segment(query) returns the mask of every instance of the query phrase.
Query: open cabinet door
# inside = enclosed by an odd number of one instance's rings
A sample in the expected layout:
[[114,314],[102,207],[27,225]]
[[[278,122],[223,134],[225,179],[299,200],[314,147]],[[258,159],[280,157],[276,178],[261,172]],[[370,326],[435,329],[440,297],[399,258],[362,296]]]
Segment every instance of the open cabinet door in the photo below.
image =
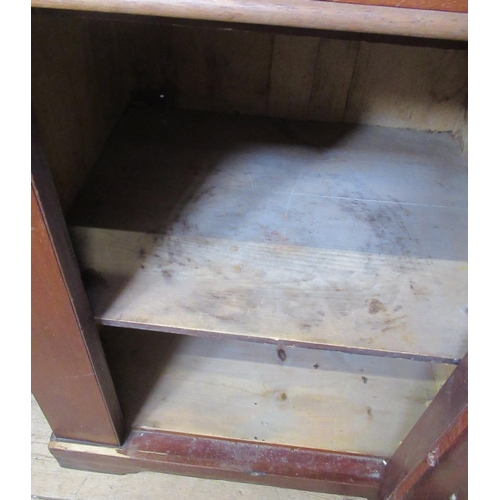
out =
[[467,498],[468,494],[468,355],[467,353],[395,453],[385,469],[378,498],[386,500],[448,499],[457,500]]

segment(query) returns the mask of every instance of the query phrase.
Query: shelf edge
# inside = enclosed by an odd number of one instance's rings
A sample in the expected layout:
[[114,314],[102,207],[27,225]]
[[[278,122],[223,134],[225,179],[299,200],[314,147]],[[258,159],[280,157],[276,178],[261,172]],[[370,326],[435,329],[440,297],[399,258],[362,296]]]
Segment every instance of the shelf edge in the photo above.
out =
[[404,8],[341,3],[310,0],[252,0],[248,2],[244,0],[172,0],[165,2],[154,0],[127,1],[122,0],[32,0],[31,7],[57,9],[129,14],[203,20],[291,27],[393,35],[467,41],[468,37],[468,14],[464,13],[411,9]]

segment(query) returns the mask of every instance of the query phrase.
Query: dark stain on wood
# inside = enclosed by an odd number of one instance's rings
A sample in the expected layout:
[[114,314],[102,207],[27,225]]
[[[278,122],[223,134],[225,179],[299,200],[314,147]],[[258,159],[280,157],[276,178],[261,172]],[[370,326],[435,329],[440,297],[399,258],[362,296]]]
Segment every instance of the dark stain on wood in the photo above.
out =
[[376,299],[372,299],[370,302],[368,310],[369,314],[376,314],[380,312],[384,312],[388,309],[386,307],[380,300]]

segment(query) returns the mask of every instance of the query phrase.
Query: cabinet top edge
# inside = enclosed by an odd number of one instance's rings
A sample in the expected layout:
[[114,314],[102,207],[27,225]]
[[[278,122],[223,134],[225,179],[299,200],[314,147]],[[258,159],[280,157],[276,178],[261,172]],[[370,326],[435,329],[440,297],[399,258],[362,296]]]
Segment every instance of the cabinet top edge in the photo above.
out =
[[[342,3],[334,1],[307,0],[171,0],[167,2],[160,0],[32,0],[31,7],[42,8],[151,16],[238,23],[258,24],[262,25],[391,35],[464,41],[468,41],[468,14],[464,12],[445,11],[351,3]],[[382,0],[367,0],[376,3]]]

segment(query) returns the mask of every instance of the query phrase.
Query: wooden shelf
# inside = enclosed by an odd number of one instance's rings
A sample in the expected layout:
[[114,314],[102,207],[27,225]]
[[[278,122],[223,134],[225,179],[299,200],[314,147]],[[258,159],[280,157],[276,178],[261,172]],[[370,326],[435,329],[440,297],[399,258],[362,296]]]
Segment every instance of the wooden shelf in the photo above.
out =
[[70,213],[71,232],[94,315],[102,324],[190,334],[241,339],[455,363],[467,351],[467,165],[453,139],[447,135],[364,126],[343,126],[194,112],[164,113],[153,108],[131,108],[118,127]]
[[111,13],[116,13],[237,23],[241,23],[341,31],[456,40],[468,40],[468,15],[464,10],[463,2],[453,2],[446,7],[441,6],[435,11],[437,2],[427,1],[423,4],[425,10],[415,8],[415,2],[410,2],[409,8],[393,7],[389,2],[379,1],[380,5],[373,5],[373,1],[348,3],[331,1],[279,0],[219,0],[215,2],[203,0],[170,0],[166,3],[153,0],[143,0],[131,2],[122,0],[31,0],[32,7]]
[[[280,348],[270,345],[228,340],[209,339],[105,327],[101,336],[117,392],[129,427],[135,430],[165,431],[185,434],[281,445],[389,458],[413,426],[437,392],[443,377],[431,363],[373,357],[298,348]],[[447,365],[446,372],[450,374],[455,366]]]

